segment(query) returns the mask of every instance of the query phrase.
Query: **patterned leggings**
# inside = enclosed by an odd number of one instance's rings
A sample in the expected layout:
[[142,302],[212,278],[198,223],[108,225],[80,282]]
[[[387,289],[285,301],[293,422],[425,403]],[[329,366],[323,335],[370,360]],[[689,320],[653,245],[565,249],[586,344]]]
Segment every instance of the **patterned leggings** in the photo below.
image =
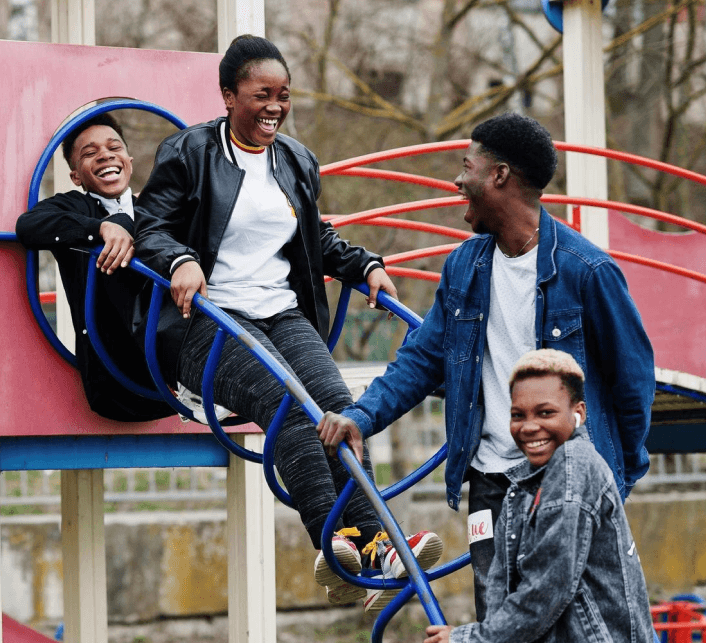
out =
[[[275,447],[275,464],[315,548],[320,549],[321,532],[326,518],[349,476],[342,464],[326,455],[313,424],[296,402],[286,418]],[[320,336],[299,310],[292,309],[263,320],[251,320],[229,310],[230,316],[261,343],[289,372],[293,373],[322,410],[338,412],[353,402],[350,393]],[[214,401],[264,428],[268,427],[282,400],[284,390],[277,381],[253,355],[232,338],[228,337],[215,375]],[[217,328],[215,323],[204,315],[197,313],[180,354],[178,380],[189,389],[200,394],[202,376],[211,344]],[[380,528],[379,520],[362,492],[358,489],[349,503],[337,528],[357,526],[361,532],[360,543],[369,542]],[[363,465],[372,479],[374,473],[366,446]]]

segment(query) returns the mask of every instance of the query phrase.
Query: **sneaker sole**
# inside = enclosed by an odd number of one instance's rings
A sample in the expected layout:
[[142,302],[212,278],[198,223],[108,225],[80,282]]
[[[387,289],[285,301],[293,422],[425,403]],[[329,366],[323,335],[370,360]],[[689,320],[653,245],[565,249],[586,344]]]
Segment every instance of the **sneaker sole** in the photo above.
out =
[[367,595],[367,589],[341,581],[338,578],[339,582],[338,586],[327,587],[327,598],[329,603],[333,605],[339,605],[353,603]]
[[[441,556],[443,549],[443,542],[439,536],[430,532],[424,536],[416,546],[411,549],[422,570],[427,570],[437,562]],[[398,579],[407,577],[408,573],[398,553],[390,568],[394,577]]]
[[401,590],[378,590],[365,601],[364,606],[365,612],[372,613],[377,613],[381,611],[390,603],[399,592]]
[[[333,549],[334,554],[339,563],[348,571],[353,574],[358,574],[361,570],[361,564],[353,549],[344,543],[339,543],[333,542]],[[322,586],[328,586],[332,591],[343,584],[350,585],[340,579],[331,569],[323,556],[317,559],[317,564],[315,570],[315,581]]]

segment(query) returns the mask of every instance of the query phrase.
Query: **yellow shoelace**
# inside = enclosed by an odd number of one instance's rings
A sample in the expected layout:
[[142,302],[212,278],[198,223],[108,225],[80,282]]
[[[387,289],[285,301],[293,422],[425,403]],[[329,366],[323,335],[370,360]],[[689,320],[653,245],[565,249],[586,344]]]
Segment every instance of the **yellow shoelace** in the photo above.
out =
[[362,551],[363,554],[370,554],[370,558],[371,566],[374,561],[377,555],[378,547],[378,543],[388,539],[388,534],[385,532],[379,532],[375,535],[374,539],[365,546]]
[[339,536],[348,537],[357,537],[361,535],[360,530],[356,527],[351,527],[349,528],[344,528],[334,533]]

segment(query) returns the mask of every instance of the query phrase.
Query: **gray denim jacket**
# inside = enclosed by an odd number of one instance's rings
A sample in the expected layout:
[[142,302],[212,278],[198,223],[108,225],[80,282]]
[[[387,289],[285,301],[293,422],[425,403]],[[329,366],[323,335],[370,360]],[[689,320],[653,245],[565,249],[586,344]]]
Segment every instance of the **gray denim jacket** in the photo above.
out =
[[585,427],[581,427],[555,453],[547,465],[533,472],[527,460],[506,472],[511,481],[495,531],[496,552],[490,569],[487,592],[488,616],[482,624],[473,623],[452,629],[450,643],[522,643],[536,641],[551,643],[651,643],[653,638],[647,591],[639,559],[619,494],[610,469],[589,441]]

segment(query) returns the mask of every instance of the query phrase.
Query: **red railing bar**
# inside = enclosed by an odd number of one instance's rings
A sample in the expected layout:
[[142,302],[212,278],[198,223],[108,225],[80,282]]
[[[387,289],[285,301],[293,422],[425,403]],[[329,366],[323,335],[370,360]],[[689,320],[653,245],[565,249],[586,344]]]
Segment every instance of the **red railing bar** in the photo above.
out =
[[349,215],[340,215],[331,221],[332,225],[336,228],[348,225],[359,224],[375,218],[394,214],[444,207],[463,206],[467,201],[459,196],[454,197],[445,197],[416,201],[403,204],[399,204],[377,208]]
[[706,275],[701,273],[662,262],[610,249],[606,252],[616,259],[623,260],[661,270],[706,283]]
[[[386,266],[385,270],[390,276],[402,277],[427,281],[439,282],[442,274],[434,272],[417,269],[406,268],[395,266]],[[325,282],[327,283],[333,281],[333,277],[325,276]]]
[[543,195],[541,200],[545,203],[572,205],[579,205],[612,209],[619,211],[651,218],[673,224],[696,231],[706,235],[706,225],[671,214],[666,213],[646,207],[612,201],[582,197],[571,197],[563,195]]
[[433,256],[448,254],[458,247],[461,244],[455,243],[414,250],[391,255],[384,257],[384,261],[386,266]]
[[[447,236],[464,240],[474,235],[470,230],[463,230],[440,225],[403,219],[394,219],[378,218],[367,221],[366,225],[370,226],[391,227],[435,234],[442,236]],[[326,215],[321,218],[326,221],[333,221],[338,217],[347,215]]]
[[355,167],[398,158],[426,154],[436,152],[463,149],[469,146],[470,140],[457,140],[455,141],[445,141],[421,144],[368,154],[342,161],[331,163],[320,168],[321,176],[334,175],[344,170]]
[[[445,141],[415,145],[365,155],[325,165],[321,169],[321,176],[333,175],[352,168],[393,159],[444,151],[464,149],[471,143],[470,138],[456,141]],[[694,181],[699,184],[706,185],[706,176],[674,165],[628,153],[604,148],[554,141],[555,147],[561,151],[591,154],[646,167]]]
[[56,292],[47,291],[49,292],[44,292],[40,293],[39,298],[41,304],[56,304]]
[[385,270],[390,276],[404,277],[428,281],[439,282],[441,277],[440,273],[433,272],[416,269],[405,268],[396,266],[391,266]]
[[706,186],[706,176],[674,165],[628,153],[610,149],[588,146],[557,141],[553,141],[555,146],[559,151],[585,153],[600,156],[645,167],[667,173],[699,183]]
[[395,171],[366,168],[352,168],[335,173],[339,176],[353,176],[369,178],[374,178],[409,183],[456,193],[457,189],[453,182],[419,175]]

